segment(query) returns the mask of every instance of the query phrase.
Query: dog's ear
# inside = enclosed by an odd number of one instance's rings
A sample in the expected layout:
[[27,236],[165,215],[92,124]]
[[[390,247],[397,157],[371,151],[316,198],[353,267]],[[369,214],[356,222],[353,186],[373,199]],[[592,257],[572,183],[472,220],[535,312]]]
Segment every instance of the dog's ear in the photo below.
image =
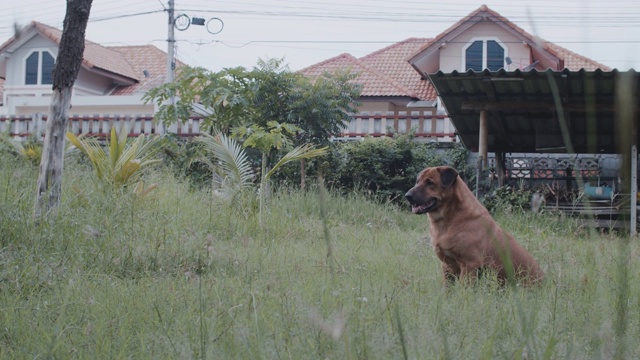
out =
[[445,188],[452,186],[456,181],[458,177],[458,172],[453,168],[446,166],[438,169],[438,170],[440,174],[441,181],[441,185],[444,189]]

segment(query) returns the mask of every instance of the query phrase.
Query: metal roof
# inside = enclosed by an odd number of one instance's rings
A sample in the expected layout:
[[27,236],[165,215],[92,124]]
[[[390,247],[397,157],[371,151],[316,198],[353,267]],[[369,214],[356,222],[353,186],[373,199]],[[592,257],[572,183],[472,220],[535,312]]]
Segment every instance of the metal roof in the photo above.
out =
[[[473,151],[477,151],[479,143],[479,119],[481,110],[488,110],[488,152],[523,152],[528,153],[551,152],[601,153],[620,153],[617,128],[621,128],[620,119],[624,117],[633,119],[632,125],[625,126],[625,131],[638,133],[638,91],[640,87],[640,75],[633,70],[624,72],[595,70],[563,71],[507,71],[503,69],[498,71],[460,72],[444,73],[440,71],[429,76],[449,115],[463,144]],[[619,110],[621,101],[630,105],[626,111]],[[562,129],[566,123],[569,137],[564,138]],[[632,99],[624,102],[623,98]]]

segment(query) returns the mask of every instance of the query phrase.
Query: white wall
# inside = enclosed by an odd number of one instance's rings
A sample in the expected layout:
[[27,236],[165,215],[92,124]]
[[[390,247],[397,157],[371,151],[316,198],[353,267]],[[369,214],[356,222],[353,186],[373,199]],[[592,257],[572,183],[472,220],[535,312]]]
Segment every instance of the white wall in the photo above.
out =
[[463,48],[471,42],[475,38],[496,38],[506,47],[505,56],[509,56],[513,61],[509,70],[525,67],[530,64],[531,55],[529,46],[523,45],[521,40],[510,32],[492,22],[482,22],[474,25],[467,30],[448,42],[445,47],[440,48],[440,70],[444,72],[461,71],[465,71],[463,61]]

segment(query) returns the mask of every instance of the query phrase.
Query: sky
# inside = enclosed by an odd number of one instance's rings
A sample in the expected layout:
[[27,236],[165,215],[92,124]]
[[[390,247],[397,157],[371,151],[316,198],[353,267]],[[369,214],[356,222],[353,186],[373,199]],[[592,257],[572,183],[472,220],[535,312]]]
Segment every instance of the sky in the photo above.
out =
[[[204,67],[213,71],[240,66],[251,69],[261,59],[283,59],[290,69],[295,71],[344,53],[359,57],[411,37],[425,38],[434,37],[465,16],[485,4],[528,32],[619,70],[640,69],[640,0],[535,0],[502,0],[484,1],[460,0],[438,1],[352,0],[175,0],[175,16],[181,20],[197,18],[204,19],[205,25],[200,27],[193,22],[184,30],[175,29],[176,57],[189,65]],[[168,0],[94,0],[85,38],[103,45],[137,45],[152,44],[166,51],[168,32]],[[0,0],[0,44],[8,39],[14,34],[14,24],[25,25],[34,20],[62,29],[66,6],[66,0]]]

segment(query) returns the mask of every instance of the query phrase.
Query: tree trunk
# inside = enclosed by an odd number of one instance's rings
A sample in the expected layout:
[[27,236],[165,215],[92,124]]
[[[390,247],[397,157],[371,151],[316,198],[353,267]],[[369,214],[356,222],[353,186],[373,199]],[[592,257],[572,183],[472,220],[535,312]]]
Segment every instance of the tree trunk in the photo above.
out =
[[67,6],[58,54],[53,72],[53,94],[49,111],[49,117],[47,122],[37,185],[34,215],[37,218],[50,213],[56,209],[60,202],[65,138],[68,120],[68,111],[70,107],[72,90],[82,63],[85,44],[85,33],[90,11],[92,0],[67,0]]

